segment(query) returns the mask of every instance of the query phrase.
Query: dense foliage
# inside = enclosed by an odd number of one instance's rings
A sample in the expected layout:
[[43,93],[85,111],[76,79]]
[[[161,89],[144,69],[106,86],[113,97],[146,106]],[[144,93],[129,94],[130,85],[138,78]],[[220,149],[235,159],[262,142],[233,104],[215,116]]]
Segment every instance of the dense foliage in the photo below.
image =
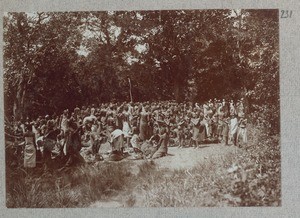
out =
[[128,77],[131,81],[133,100],[138,101],[173,99],[180,101],[185,100],[202,102],[210,98],[236,98],[245,95],[254,120],[263,119],[267,127],[275,132],[279,132],[279,59],[278,10],[180,10],[175,11],[137,11],[91,12],[7,13],[4,18],[4,58],[5,110],[8,120],[12,115],[18,119],[47,113],[60,112],[66,108],[107,101],[130,101]]

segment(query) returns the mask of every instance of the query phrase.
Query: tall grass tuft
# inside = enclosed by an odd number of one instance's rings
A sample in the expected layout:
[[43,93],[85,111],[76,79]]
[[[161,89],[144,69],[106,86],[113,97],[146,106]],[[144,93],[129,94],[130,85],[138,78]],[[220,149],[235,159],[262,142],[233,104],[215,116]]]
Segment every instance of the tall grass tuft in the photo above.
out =
[[55,172],[51,175],[47,174],[42,175],[38,172],[33,172],[29,175],[25,173],[20,169],[15,169],[14,171],[8,170],[7,185],[7,207],[11,208],[26,207],[42,208],[43,207],[49,208],[72,207],[84,207],[89,206],[91,202],[107,198],[118,194],[118,192],[125,190],[131,181],[133,176],[125,165],[120,163],[112,163],[106,164],[104,163],[100,165],[87,165],[78,167],[67,172]]

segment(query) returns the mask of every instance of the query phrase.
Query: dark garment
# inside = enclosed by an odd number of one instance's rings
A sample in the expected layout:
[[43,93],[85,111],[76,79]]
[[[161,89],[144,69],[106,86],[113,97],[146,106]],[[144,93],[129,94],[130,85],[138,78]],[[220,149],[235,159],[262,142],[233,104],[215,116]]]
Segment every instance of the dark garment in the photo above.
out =
[[141,116],[140,120],[139,133],[139,138],[143,141],[147,140],[148,138],[149,140],[149,134],[148,136],[149,132],[148,119],[148,114],[144,113],[142,113]]
[[123,125],[122,126],[123,121],[122,123],[123,115],[124,114],[119,113],[121,114],[117,114],[116,121],[116,129],[121,129],[122,131]]
[[153,159],[162,157],[167,155],[168,149],[169,138],[169,134],[168,133],[164,133],[164,134],[160,136],[160,143],[158,148],[152,156]]
[[205,140],[206,136],[206,129],[204,124],[200,124],[199,129],[199,136],[198,140],[199,142],[203,142]]
[[54,130],[52,130],[48,132],[45,136],[45,137],[49,139],[54,140],[56,141],[58,133],[59,134],[60,134],[60,130],[58,129]]
[[98,139],[96,139],[93,144],[92,146],[92,150],[94,154],[98,154],[99,150],[101,146],[101,141]]
[[81,142],[81,138],[79,133],[80,131],[80,129],[78,129],[74,132],[69,133],[69,134],[66,141],[67,154],[66,155],[67,161],[65,166],[67,166],[76,165],[84,162],[84,160],[82,156],[80,155],[79,151],[80,151],[82,146]]
[[75,133],[70,133],[70,134],[67,139],[66,144],[67,142],[67,148],[71,150],[69,151],[75,151],[79,152],[80,151],[82,146],[81,142],[81,138],[78,132],[73,132]]
[[223,129],[222,133],[223,137],[223,142],[224,140],[225,145],[228,145],[228,141],[229,129],[228,123],[224,121],[222,131]]

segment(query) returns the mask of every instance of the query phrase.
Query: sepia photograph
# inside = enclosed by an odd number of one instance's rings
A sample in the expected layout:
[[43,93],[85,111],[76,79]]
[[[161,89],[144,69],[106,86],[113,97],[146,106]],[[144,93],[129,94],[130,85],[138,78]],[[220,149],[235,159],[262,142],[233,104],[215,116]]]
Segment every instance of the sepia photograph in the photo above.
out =
[[[77,208],[174,207],[281,207],[280,89],[279,80],[279,18],[283,16],[279,9],[195,9],[191,10],[162,10],[34,12],[4,12],[3,17],[3,73],[4,107],[6,208]],[[285,11],[284,16],[292,16],[291,11]]]

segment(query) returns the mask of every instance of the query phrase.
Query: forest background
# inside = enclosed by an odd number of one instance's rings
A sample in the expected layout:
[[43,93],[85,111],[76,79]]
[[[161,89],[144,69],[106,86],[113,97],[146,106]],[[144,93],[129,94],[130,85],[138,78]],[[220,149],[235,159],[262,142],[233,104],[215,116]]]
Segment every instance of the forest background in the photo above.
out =
[[148,101],[169,100],[198,102],[202,103],[210,98],[220,98],[235,99],[244,97],[254,120],[261,119],[269,129],[275,133],[279,133],[279,37],[278,10],[165,10],[161,11],[114,11],[90,12],[6,13],[4,17],[4,91],[6,120],[17,119],[61,112],[67,108],[71,109],[77,106],[96,104],[103,102],[130,101],[129,86],[129,78],[132,86],[133,101]]

